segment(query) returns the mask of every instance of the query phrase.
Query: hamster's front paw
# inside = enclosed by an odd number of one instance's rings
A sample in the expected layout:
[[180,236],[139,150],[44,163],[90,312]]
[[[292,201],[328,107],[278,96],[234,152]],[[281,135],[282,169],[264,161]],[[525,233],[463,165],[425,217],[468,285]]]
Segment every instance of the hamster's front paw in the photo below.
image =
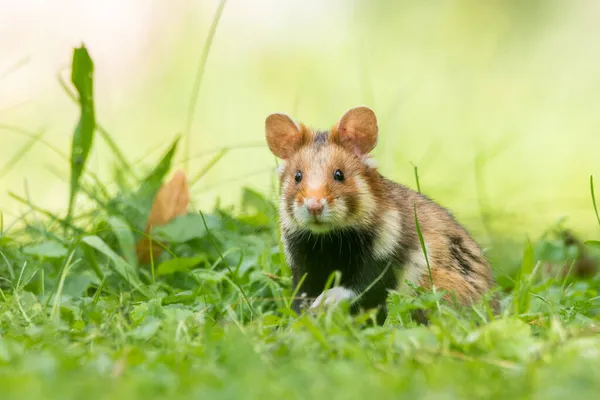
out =
[[311,311],[321,306],[329,307],[338,305],[341,302],[345,300],[351,300],[356,297],[356,293],[349,289],[342,287],[334,287],[334,288],[327,290],[320,294],[310,307]]

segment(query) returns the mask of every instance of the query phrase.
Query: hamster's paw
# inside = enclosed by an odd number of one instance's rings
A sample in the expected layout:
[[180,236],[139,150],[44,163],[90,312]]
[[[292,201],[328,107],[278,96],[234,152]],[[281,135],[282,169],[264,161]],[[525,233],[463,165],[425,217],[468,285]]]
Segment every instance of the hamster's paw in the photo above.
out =
[[334,288],[327,290],[320,294],[310,307],[311,310],[314,310],[321,306],[329,307],[338,305],[341,302],[347,300],[351,300],[356,297],[356,293],[349,289],[342,287],[334,287]]

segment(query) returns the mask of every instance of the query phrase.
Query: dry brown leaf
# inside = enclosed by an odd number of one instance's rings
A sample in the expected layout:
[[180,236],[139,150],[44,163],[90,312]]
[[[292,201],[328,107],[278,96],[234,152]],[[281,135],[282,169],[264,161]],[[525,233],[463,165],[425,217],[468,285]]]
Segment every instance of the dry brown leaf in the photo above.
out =
[[[145,235],[149,235],[153,227],[162,226],[167,224],[178,216],[186,214],[190,198],[186,175],[180,170],[175,173],[173,177],[159,189],[155,197],[149,216],[145,231]],[[150,251],[152,251],[153,257],[158,257],[161,253],[163,248],[153,241],[152,246],[150,246],[150,240],[146,236],[137,244],[136,251],[138,260],[143,263],[147,263],[150,259]]]

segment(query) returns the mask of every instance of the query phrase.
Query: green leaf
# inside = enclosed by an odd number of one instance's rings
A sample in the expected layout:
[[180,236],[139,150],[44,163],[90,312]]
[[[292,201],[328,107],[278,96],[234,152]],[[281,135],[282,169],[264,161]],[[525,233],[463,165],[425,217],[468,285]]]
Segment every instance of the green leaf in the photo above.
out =
[[206,282],[218,283],[226,279],[227,272],[223,270],[219,271],[199,269],[199,270],[194,271],[194,275],[201,281]]
[[112,216],[108,218],[108,223],[109,223],[119,242],[120,247],[125,259],[128,263],[134,267],[137,267],[137,259],[135,249],[135,243],[133,234],[129,226],[125,221],[120,218]]
[[61,244],[55,241],[47,241],[36,244],[27,246],[22,249],[25,254],[36,256],[42,258],[61,258],[66,256],[67,252],[67,248]]
[[94,67],[93,62],[88,53],[86,48],[82,45],[80,48],[76,48],[73,53],[71,80],[79,94],[80,118],[73,135],[71,154],[71,181],[68,214],[69,218],[72,214],[74,203],[80,184],[80,179],[82,175],[93,143],[94,133],[96,125],[94,108],[93,93],[93,75]]
[[164,178],[171,168],[172,161],[176,151],[181,136],[178,135],[162,158],[153,170],[142,180],[138,194],[143,199],[150,202],[162,184]]
[[109,258],[113,262],[114,270],[118,273],[137,290],[146,297],[150,298],[152,295],[146,286],[141,283],[135,269],[109,247],[100,237],[93,235],[87,236],[82,239],[84,243],[100,252]]
[[168,275],[172,274],[176,272],[187,271],[192,268],[199,264],[207,262],[207,258],[204,254],[200,256],[185,258],[175,258],[164,262],[159,265],[157,269],[157,273],[159,276],[164,275]]
[[[164,226],[157,227],[152,230],[153,237],[157,240],[175,243],[183,243],[191,240],[205,237],[207,233],[200,215],[196,214],[187,214],[176,218],[168,224]],[[207,224],[210,230],[216,229],[220,227],[220,220],[215,216],[206,216]]]
[[153,317],[149,317],[144,320],[143,324],[137,327],[128,333],[128,337],[129,336],[135,339],[142,340],[147,340],[156,334],[161,325],[161,320]]
[[596,247],[600,248],[600,241],[596,240],[587,240],[589,241],[585,241],[584,244],[587,245],[594,247]]
[[501,359],[520,361],[524,361],[533,356],[541,343],[532,335],[531,327],[526,323],[516,318],[507,318],[493,321],[486,325],[469,333],[465,339],[464,343],[470,351],[483,353],[490,357]]
[[275,205],[265,197],[265,196],[258,192],[248,188],[244,188],[242,195],[242,210],[246,211],[249,209],[253,209],[257,212],[264,215],[271,216],[277,213],[277,209]]
[[535,263],[534,250],[531,242],[527,239],[520,271],[517,278],[514,293],[513,304],[515,311],[515,316],[528,311],[531,299],[531,295],[529,291],[531,274],[532,274]]

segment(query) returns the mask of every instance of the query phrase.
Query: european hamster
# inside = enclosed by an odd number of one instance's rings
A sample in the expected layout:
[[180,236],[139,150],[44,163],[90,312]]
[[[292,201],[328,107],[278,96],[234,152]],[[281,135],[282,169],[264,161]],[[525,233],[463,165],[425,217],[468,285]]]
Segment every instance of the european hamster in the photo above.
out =
[[[269,115],[265,120],[266,139],[270,151],[282,161],[279,170],[281,189],[279,209],[281,235],[286,259],[292,270],[293,287],[297,288],[304,277],[292,307],[298,313],[310,299],[310,308],[334,305],[343,300],[350,300],[353,310],[379,308],[378,322],[382,323],[387,316],[386,301],[389,289],[395,290],[415,286],[431,287],[431,279],[437,289],[446,291],[448,296],[465,305],[477,300],[494,285],[491,268],[480,247],[446,209],[425,196],[407,187],[389,180],[380,174],[369,154],[378,142],[378,124],[375,114],[370,108],[360,106],[348,110],[329,131],[314,130],[284,114],[276,113]],[[341,272],[340,285],[324,291],[328,279],[333,271]],[[427,261],[418,236],[415,221],[415,207],[426,250]],[[429,260],[431,275],[426,264]]]

